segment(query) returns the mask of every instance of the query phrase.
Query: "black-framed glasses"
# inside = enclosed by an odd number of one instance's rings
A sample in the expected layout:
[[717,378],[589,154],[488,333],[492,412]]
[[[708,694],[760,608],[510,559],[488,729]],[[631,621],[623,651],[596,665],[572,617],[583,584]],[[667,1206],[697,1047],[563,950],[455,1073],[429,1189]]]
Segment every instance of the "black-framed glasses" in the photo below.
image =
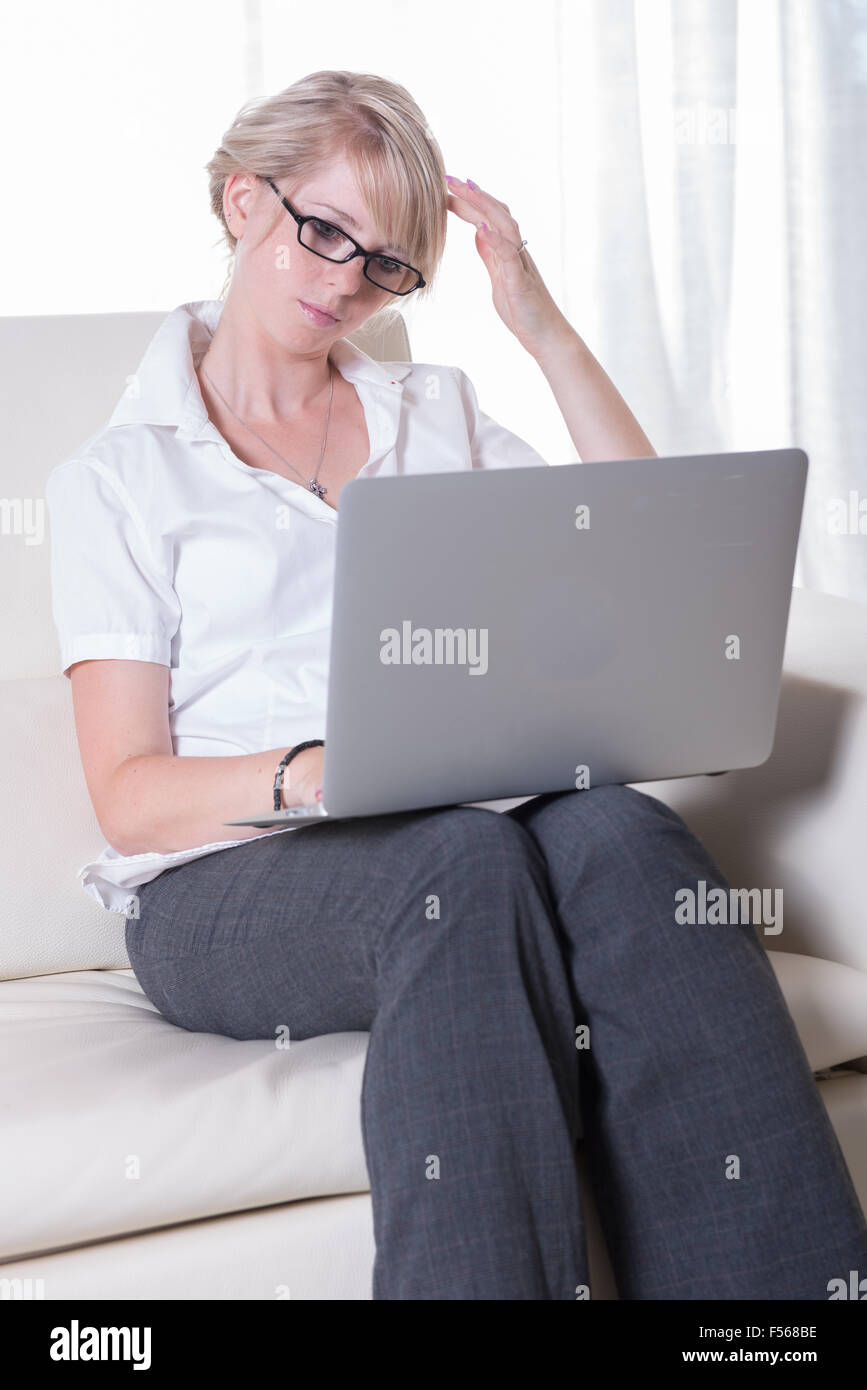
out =
[[264,179],[275,192],[285,208],[297,223],[299,244],[324,259],[344,263],[360,255],[364,258],[363,274],[371,283],[396,295],[406,295],[422,287],[426,283],[418,270],[382,253],[369,253],[355,240],[339,228],[317,216],[303,216],[295,209],[270,178]]

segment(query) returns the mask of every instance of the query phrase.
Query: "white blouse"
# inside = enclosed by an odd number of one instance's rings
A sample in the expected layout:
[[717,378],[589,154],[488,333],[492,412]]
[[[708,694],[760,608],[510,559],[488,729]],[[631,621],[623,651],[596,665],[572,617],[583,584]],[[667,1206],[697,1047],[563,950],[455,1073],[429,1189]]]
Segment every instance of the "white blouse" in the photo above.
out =
[[[302,484],[239,460],[209,419],[195,374],[224,306],[221,300],[182,304],[165,317],[107,424],[51,472],[45,493],[50,518],[53,607],[64,675],[78,660],[110,658],[156,662],[170,667],[169,720],[174,754],[185,756],[228,756],[284,747],[324,735],[337,512]],[[480,411],[472,383],[460,368],[428,363],[378,363],[346,339],[336,340],[329,352],[334,365],[359,393],[371,442],[371,454],[359,478],[489,467],[546,466],[546,462],[530,445]],[[109,845],[77,874],[86,891],[108,909],[136,915],[135,890],[167,868],[248,840],[225,840],[167,854],[120,855]],[[226,807],[226,818],[254,813],[255,807]],[[291,833],[295,826],[262,834]]]

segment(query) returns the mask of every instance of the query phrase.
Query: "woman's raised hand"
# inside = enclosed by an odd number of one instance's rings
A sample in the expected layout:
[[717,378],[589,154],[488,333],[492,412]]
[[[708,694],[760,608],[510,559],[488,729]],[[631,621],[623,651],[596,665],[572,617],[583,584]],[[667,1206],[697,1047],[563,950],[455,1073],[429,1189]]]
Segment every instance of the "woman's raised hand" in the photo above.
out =
[[462,181],[446,174],[450,195],[447,201],[448,210],[476,227],[476,249],[491,278],[494,305],[500,318],[527,351],[537,360],[560,336],[575,334],[573,329],[553,299],[528,251],[521,248],[522,234],[507,205],[482,189],[471,180]]

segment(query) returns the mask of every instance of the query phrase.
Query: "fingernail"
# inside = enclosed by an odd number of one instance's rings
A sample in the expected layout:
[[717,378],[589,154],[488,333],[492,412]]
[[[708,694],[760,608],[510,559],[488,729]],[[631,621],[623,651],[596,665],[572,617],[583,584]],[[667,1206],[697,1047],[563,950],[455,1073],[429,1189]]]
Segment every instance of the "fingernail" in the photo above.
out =
[[447,183],[451,184],[458,181],[451,176],[447,175],[445,176]]
[[467,179],[466,182],[467,186],[477,192],[477,186],[471,179]]

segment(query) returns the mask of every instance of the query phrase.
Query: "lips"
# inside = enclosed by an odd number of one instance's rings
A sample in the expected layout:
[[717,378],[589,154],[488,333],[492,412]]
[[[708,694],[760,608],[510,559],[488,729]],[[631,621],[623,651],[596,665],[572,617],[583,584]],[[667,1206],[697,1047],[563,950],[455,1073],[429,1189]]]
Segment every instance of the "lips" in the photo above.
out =
[[336,322],[340,321],[338,316],[331,310],[324,306],[308,301],[300,301],[303,305],[329,317]]

